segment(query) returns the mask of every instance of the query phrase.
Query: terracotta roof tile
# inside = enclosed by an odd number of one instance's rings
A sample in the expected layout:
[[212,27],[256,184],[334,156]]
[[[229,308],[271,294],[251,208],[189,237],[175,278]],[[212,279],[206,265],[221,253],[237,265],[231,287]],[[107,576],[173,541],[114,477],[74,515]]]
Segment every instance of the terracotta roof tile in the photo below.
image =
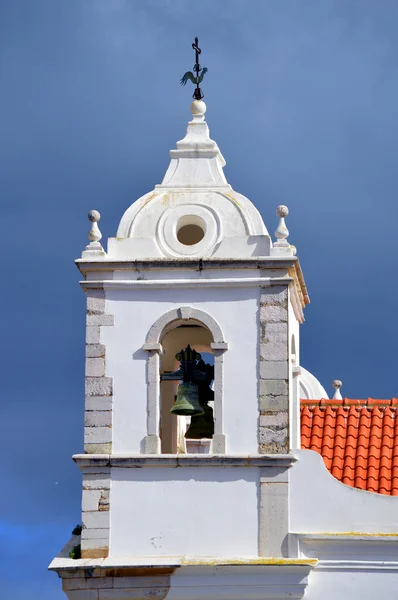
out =
[[322,455],[326,466],[332,475],[347,485],[382,494],[398,496],[398,399],[386,400],[370,398],[366,400],[351,399],[301,400],[301,448],[314,450]]

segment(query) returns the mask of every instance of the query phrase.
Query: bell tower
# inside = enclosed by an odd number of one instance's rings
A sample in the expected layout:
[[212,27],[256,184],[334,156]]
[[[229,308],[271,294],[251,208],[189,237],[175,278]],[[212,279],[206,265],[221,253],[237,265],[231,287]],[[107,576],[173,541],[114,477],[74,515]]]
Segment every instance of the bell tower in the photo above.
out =
[[91,211],[90,242],[77,262],[87,302],[84,453],[73,456],[82,473],[82,530],[50,567],[58,572],[69,600],[160,597],[197,598],[301,598],[314,561],[298,559],[289,542],[289,472],[296,459],[291,451],[298,446],[298,403],[299,327],[308,298],[298,259],[287,239],[286,207],[278,207],[277,241],[273,243],[258,211],[249,200],[232,189],[223,174],[224,158],[210,135],[205,118],[206,104],[200,99],[194,99],[186,135],[170,153],[171,162],[162,182],[125,211],[115,238],[109,239],[106,253],[100,242],[99,213]]

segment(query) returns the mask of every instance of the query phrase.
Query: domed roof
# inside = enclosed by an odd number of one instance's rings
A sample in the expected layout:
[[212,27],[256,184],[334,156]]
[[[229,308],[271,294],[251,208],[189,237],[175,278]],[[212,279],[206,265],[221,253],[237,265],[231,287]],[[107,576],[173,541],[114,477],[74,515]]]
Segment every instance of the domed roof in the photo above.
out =
[[322,385],[316,377],[311,373],[302,367],[300,367],[301,371],[299,377],[299,390],[301,399],[328,399],[329,397],[326,391]]
[[245,258],[253,256],[266,256],[270,254],[270,238],[260,214],[250,200],[234,191],[225,178],[223,171],[225,161],[216,143],[210,139],[208,127],[204,117],[206,106],[203,101],[196,100],[191,105],[192,119],[188,124],[186,136],[177,143],[177,149],[170,151],[171,162],[162,183],[132,204],[124,214],[120,222],[116,239],[109,240],[108,256],[117,258],[202,257],[218,257]]

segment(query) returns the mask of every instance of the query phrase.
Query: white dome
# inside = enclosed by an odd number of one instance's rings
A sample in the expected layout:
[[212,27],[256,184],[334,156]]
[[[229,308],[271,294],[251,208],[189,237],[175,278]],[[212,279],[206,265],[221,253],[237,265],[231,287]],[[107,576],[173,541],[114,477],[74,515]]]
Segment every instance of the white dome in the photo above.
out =
[[315,376],[301,366],[300,367],[301,371],[299,377],[299,385],[300,399],[308,399],[313,400],[328,399],[329,397],[321,383],[317,380]]
[[186,257],[221,257],[244,258],[254,256],[266,256],[270,254],[270,238],[260,214],[250,200],[235,192],[227,182],[223,172],[225,161],[216,143],[210,139],[208,127],[204,119],[205,103],[194,101],[191,106],[193,120],[189,122],[186,137],[177,144],[177,149],[170,152],[171,159],[169,167],[161,184],[132,204],[124,214],[119,225],[116,239],[109,240],[108,256],[119,258]]

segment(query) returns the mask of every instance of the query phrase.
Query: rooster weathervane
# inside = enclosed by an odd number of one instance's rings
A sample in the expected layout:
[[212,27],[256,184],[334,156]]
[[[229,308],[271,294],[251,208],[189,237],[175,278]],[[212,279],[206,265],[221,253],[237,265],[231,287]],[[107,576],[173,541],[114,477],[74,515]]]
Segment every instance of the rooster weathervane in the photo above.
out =
[[201,50],[198,45],[198,39],[199,38],[195,37],[195,41],[192,45],[192,47],[195,51],[195,64],[193,68],[194,73],[191,71],[186,72],[183,76],[180,81],[181,85],[185,86],[188,80],[189,80],[196,85],[193,96],[197,100],[201,100],[204,96],[199,86],[202,81],[204,76],[208,70],[206,67],[202,69],[199,63],[199,55],[201,54]]

